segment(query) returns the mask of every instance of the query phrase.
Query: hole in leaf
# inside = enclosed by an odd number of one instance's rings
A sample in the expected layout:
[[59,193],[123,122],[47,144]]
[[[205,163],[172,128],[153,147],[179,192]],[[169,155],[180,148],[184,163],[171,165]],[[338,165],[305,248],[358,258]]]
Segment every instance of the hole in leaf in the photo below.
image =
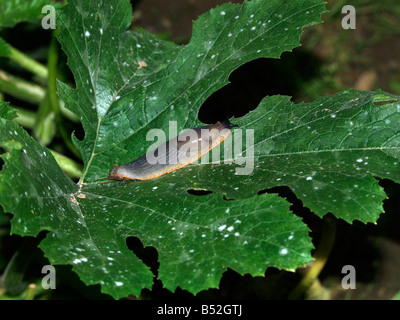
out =
[[190,189],[186,191],[188,192],[188,193],[192,195],[199,196],[203,196],[213,193],[212,191],[199,189]]

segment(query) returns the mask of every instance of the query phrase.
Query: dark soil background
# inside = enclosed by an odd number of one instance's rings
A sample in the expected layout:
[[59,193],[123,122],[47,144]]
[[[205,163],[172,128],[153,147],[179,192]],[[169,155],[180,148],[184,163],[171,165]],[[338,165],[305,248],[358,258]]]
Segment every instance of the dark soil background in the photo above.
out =
[[[302,46],[289,53],[284,53],[280,59],[259,59],[251,62],[234,71],[230,77],[230,84],[214,94],[204,103],[199,112],[199,119],[206,123],[212,123],[228,115],[238,117],[257,107],[261,99],[267,95],[282,94],[292,96],[294,102],[311,101],[320,96],[329,95],[350,88],[365,90],[379,89],[400,95],[400,3],[392,0],[364,0],[354,1],[328,0],[327,7],[329,11],[323,15],[324,23],[307,28],[301,38]],[[384,211],[376,225],[355,222],[351,225],[334,218],[335,240],[326,264],[319,277],[317,289],[307,292],[302,298],[317,299],[400,299],[400,186],[389,180],[379,180],[380,185],[385,188],[388,198],[384,203]],[[163,289],[160,281],[156,281],[152,291],[144,290],[139,298],[159,300],[164,299],[286,299],[303,276],[306,269],[289,272],[269,268],[264,277],[241,276],[229,269],[223,276],[219,289],[213,289],[202,292],[195,296],[178,288],[175,293]],[[131,28],[142,27],[162,38],[184,45],[190,40],[193,20],[211,8],[226,2],[242,3],[241,1],[191,0],[132,0],[134,18]],[[46,262],[40,250],[34,248],[39,240],[8,235],[7,225],[9,216],[0,215],[0,275],[17,248],[23,247],[35,257],[26,271],[25,284],[36,281],[39,275],[28,270],[39,270]],[[69,266],[57,266],[57,291],[44,293],[42,298],[59,299],[109,299],[109,296],[101,294],[99,286],[85,286]],[[326,221],[317,217],[305,207],[288,188],[275,188],[264,192],[275,192],[288,199],[294,213],[303,218],[312,231],[311,235],[317,249],[326,235]],[[15,28],[12,44],[25,52],[33,52],[33,57],[39,60],[46,58],[49,39],[48,33],[40,37],[42,43],[33,45],[21,38],[29,27],[26,23]],[[126,244],[157,274],[157,252],[152,248],[144,248],[138,239],[129,238]],[[341,26],[342,15],[341,8],[347,4],[354,4],[357,15],[356,30],[344,30]],[[341,271],[344,265],[353,265],[356,270],[356,289],[344,290],[341,285],[343,275]],[[41,45],[43,50],[34,49]]]

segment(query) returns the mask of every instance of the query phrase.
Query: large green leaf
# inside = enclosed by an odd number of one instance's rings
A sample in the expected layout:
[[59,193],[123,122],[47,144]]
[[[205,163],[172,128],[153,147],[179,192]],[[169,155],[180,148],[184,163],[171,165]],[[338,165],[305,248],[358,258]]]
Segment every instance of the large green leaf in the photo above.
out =
[[[131,17],[129,1],[75,1],[70,3],[57,14],[61,32],[59,38],[76,82],[75,90],[59,82],[59,93],[68,108],[79,116],[85,129],[85,140],[74,139],[84,158],[84,173],[79,183],[75,184],[63,174],[51,154],[10,119],[0,119],[0,144],[10,152],[3,156],[5,164],[0,174],[0,202],[5,210],[14,214],[12,233],[35,236],[44,229],[49,231],[40,246],[52,264],[70,264],[87,284],[100,283],[103,291],[118,299],[131,294],[138,295],[143,288],[152,288],[153,276],[148,267],[126,247],[126,237],[137,237],[146,246],[153,246],[157,251],[160,264],[158,276],[166,288],[173,290],[178,286],[194,293],[217,286],[223,272],[229,267],[241,274],[263,275],[268,266],[292,270],[310,261],[312,245],[307,226],[289,211],[289,203],[274,194],[256,194],[261,190],[281,185],[289,186],[304,203],[320,216],[330,212],[348,221],[376,222],[385,194],[372,176],[387,177],[399,182],[399,126],[400,108],[397,98],[383,92],[362,92],[352,90],[305,104],[293,104],[287,96],[266,97],[256,110],[235,121],[241,130],[254,129],[254,170],[251,175],[234,175],[241,157],[235,155],[232,164],[194,164],[158,179],[143,181],[109,181],[104,178],[115,164],[128,162],[143,154],[152,142],[146,141],[146,133],[153,128],[168,129],[169,120],[176,120],[179,128],[198,126],[197,111],[206,98],[227,83],[228,75],[242,64],[259,57],[278,58],[281,53],[296,47],[303,27],[320,21],[324,6],[320,1],[250,1],[241,5],[225,4],[203,15],[195,22],[191,42],[184,47],[161,41],[144,31],[126,33]],[[187,189],[206,189],[214,192],[206,196],[193,196]],[[375,104],[391,100],[396,102]]]
[[[174,183],[183,188],[200,188],[225,193],[228,198],[241,199],[251,197],[261,190],[279,186],[289,186],[308,208],[320,216],[330,212],[348,222],[359,220],[363,222],[375,222],[383,211],[382,202],[387,196],[373,176],[400,181],[400,108],[399,97],[379,91],[373,92],[351,90],[329,97],[320,98],[313,102],[293,104],[287,96],[265,97],[256,110],[235,121],[242,130],[250,129],[254,131],[254,169],[250,175],[236,175],[232,167],[222,164],[214,164],[192,165],[187,168],[196,179],[186,178],[185,169],[181,173],[165,177],[165,181]],[[374,105],[385,101],[396,101],[383,105]],[[233,159],[233,163],[238,162],[239,158]]]
[[127,249],[125,241],[127,236],[137,236],[146,245],[154,246],[158,251],[160,264],[159,277],[167,288],[174,290],[178,285],[194,293],[212,287],[217,287],[222,273],[229,267],[242,274],[263,275],[267,266],[292,269],[309,261],[312,247],[307,228],[298,217],[290,213],[287,202],[275,195],[267,194],[240,201],[224,201],[221,195],[215,194],[203,197],[190,196],[184,189],[179,190],[171,183],[158,182],[156,187],[151,181],[136,186],[128,183],[114,184],[93,184],[78,186],[62,173],[51,154],[11,120],[0,119],[0,144],[12,151],[4,156],[5,167],[0,175],[0,201],[6,211],[15,213],[12,223],[12,233],[35,236],[42,230],[50,231],[40,246],[53,264],[72,264],[73,268],[87,284],[101,283],[104,292],[119,298],[132,294],[139,295],[141,288],[151,288],[153,275],[145,265]]
[[82,182],[92,182],[107,175],[115,163],[126,163],[142,155],[150,144],[146,139],[147,129],[158,128],[168,131],[169,120],[177,120],[178,130],[200,125],[196,115],[203,102],[214,92],[228,83],[229,74],[241,65],[251,60],[262,57],[275,58],[299,45],[299,38],[304,27],[321,21],[320,15],[324,10],[324,5],[320,0],[284,1],[257,0],[238,5],[225,4],[202,15],[193,25],[193,35],[189,44],[181,47],[161,41],[144,31],[135,33],[125,32],[131,21],[129,1],[111,1],[99,7],[97,1],[76,1],[65,7],[58,15],[61,31],[59,39],[69,58],[69,65],[75,76],[76,90],[59,83],[59,91],[67,106],[81,118],[85,131],[85,140],[76,142],[83,156],[85,167]]

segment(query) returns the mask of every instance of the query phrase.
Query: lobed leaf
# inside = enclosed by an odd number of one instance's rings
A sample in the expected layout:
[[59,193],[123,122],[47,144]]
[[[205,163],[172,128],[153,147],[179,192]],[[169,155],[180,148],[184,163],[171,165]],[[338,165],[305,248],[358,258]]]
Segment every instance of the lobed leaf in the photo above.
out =
[[[153,128],[167,129],[171,119],[177,121],[178,129],[200,125],[197,116],[198,108],[214,92],[226,84],[230,73],[244,63],[260,57],[275,58],[297,46],[303,27],[319,22],[325,5],[317,0],[245,2],[241,5],[225,4],[201,16],[194,24],[192,39],[188,45],[180,46],[160,40],[143,30],[136,32],[126,31],[131,21],[130,1],[86,1],[74,0],[58,12],[59,38],[76,82],[76,89],[58,82],[58,91],[66,106],[80,118],[85,131],[84,140],[73,139],[81,152],[85,167],[81,180],[76,184],[63,174],[50,152],[36,142],[12,120],[7,106],[0,106],[0,145],[10,151],[2,156],[5,163],[0,174],[0,203],[6,211],[13,213],[12,233],[34,236],[44,230],[49,231],[40,246],[52,264],[70,264],[86,284],[101,284],[102,290],[116,298],[139,294],[143,288],[151,288],[154,276],[146,265],[126,247],[126,238],[137,237],[145,246],[153,246],[157,251],[160,264],[158,275],[166,289],[175,290],[178,286],[194,293],[217,286],[224,271],[230,268],[241,274],[263,275],[267,266],[292,270],[310,261],[312,245],[307,226],[289,210],[289,203],[274,194],[257,195],[260,191],[276,186],[289,186],[304,203],[320,217],[329,212],[348,221],[375,222],[382,210],[382,201],[386,196],[373,176],[399,181],[399,98],[381,91],[367,92],[351,90],[308,103],[294,104],[285,96],[266,97],[254,111],[235,121],[243,132],[254,132],[254,147],[245,150],[244,157],[255,165],[250,175],[237,175],[243,155],[226,156],[231,163],[194,164],[154,180],[140,181],[109,181],[104,179],[115,163],[126,163],[142,155],[152,142],[146,141],[146,133]],[[195,196],[188,193],[189,188],[214,191],[206,196]]]
[[92,182],[107,175],[115,163],[127,163],[141,156],[151,144],[145,137],[150,128],[159,128],[168,132],[169,119],[177,121],[178,130],[201,125],[196,115],[203,102],[213,93],[228,83],[229,74],[246,62],[262,57],[275,58],[299,45],[299,39],[303,27],[321,22],[320,14],[324,11],[324,4],[318,0],[306,0],[290,2],[260,0],[245,2],[241,5],[225,4],[209,11],[194,22],[192,39],[187,46],[178,46],[160,40],[144,31],[133,33],[125,31],[131,20],[129,1],[111,1],[105,4],[94,1],[75,1],[61,10],[58,14],[61,32],[59,38],[63,48],[69,58],[69,65],[75,76],[76,90],[59,83],[59,92],[67,107],[80,117],[85,130],[84,141],[75,141],[83,156],[85,167],[81,182]]
[[[319,98],[315,102],[294,104],[287,96],[265,97],[256,109],[243,117],[235,120],[241,130],[254,130],[254,148],[245,151],[243,155],[254,168],[249,175],[236,175],[236,167],[243,168],[246,164],[238,164],[243,161],[242,157],[232,158],[232,166],[222,163],[194,164],[173,175],[165,176],[162,181],[174,183],[181,188],[196,188],[225,193],[229,199],[244,199],[253,196],[262,190],[278,186],[289,186],[301,201],[314,212],[321,217],[330,212],[350,223],[355,220],[375,223],[383,211],[382,202],[387,196],[374,177],[391,179],[396,182],[400,181],[400,107],[399,97],[380,91],[365,91],[349,90],[330,97]],[[250,151],[254,152],[254,157],[247,158]],[[378,102],[389,102],[382,105],[374,105]]]
[[148,267],[126,248],[126,237],[137,236],[145,246],[153,246],[158,250],[160,264],[159,277],[167,289],[174,290],[178,285],[194,293],[212,287],[217,287],[222,273],[229,267],[242,274],[262,275],[268,266],[293,269],[310,261],[311,242],[308,236],[308,228],[288,210],[289,204],[278,196],[267,194],[239,201],[224,201],[220,195],[215,194],[204,197],[189,196],[185,190],[177,191],[173,183],[162,183],[155,187],[152,181],[136,185],[130,183],[77,185],[64,175],[51,154],[11,120],[0,119],[1,144],[11,152],[3,156],[5,167],[0,174],[0,201],[6,211],[14,213],[12,221],[12,233],[35,236],[42,230],[50,231],[39,245],[52,264],[72,264],[74,269],[87,284],[101,283],[103,291],[118,299],[131,294],[138,295],[143,288],[151,288],[153,276]]

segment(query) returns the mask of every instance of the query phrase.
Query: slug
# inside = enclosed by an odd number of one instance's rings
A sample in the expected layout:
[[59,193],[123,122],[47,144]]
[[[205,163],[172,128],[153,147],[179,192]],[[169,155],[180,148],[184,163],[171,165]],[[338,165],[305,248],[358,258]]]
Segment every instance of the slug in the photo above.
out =
[[[148,152],[134,161],[120,166],[116,163],[108,176],[109,180],[146,180],[156,178],[168,173],[182,168],[195,161],[218,145],[229,136],[231,132],[230,128],[237,126],[232,124],[227,120],[207,126],[203,126],[187,130],[183,132],[176,137],[160,145],[154,150]],[[154,161],[154,159],[163,159],[166,161]]]

